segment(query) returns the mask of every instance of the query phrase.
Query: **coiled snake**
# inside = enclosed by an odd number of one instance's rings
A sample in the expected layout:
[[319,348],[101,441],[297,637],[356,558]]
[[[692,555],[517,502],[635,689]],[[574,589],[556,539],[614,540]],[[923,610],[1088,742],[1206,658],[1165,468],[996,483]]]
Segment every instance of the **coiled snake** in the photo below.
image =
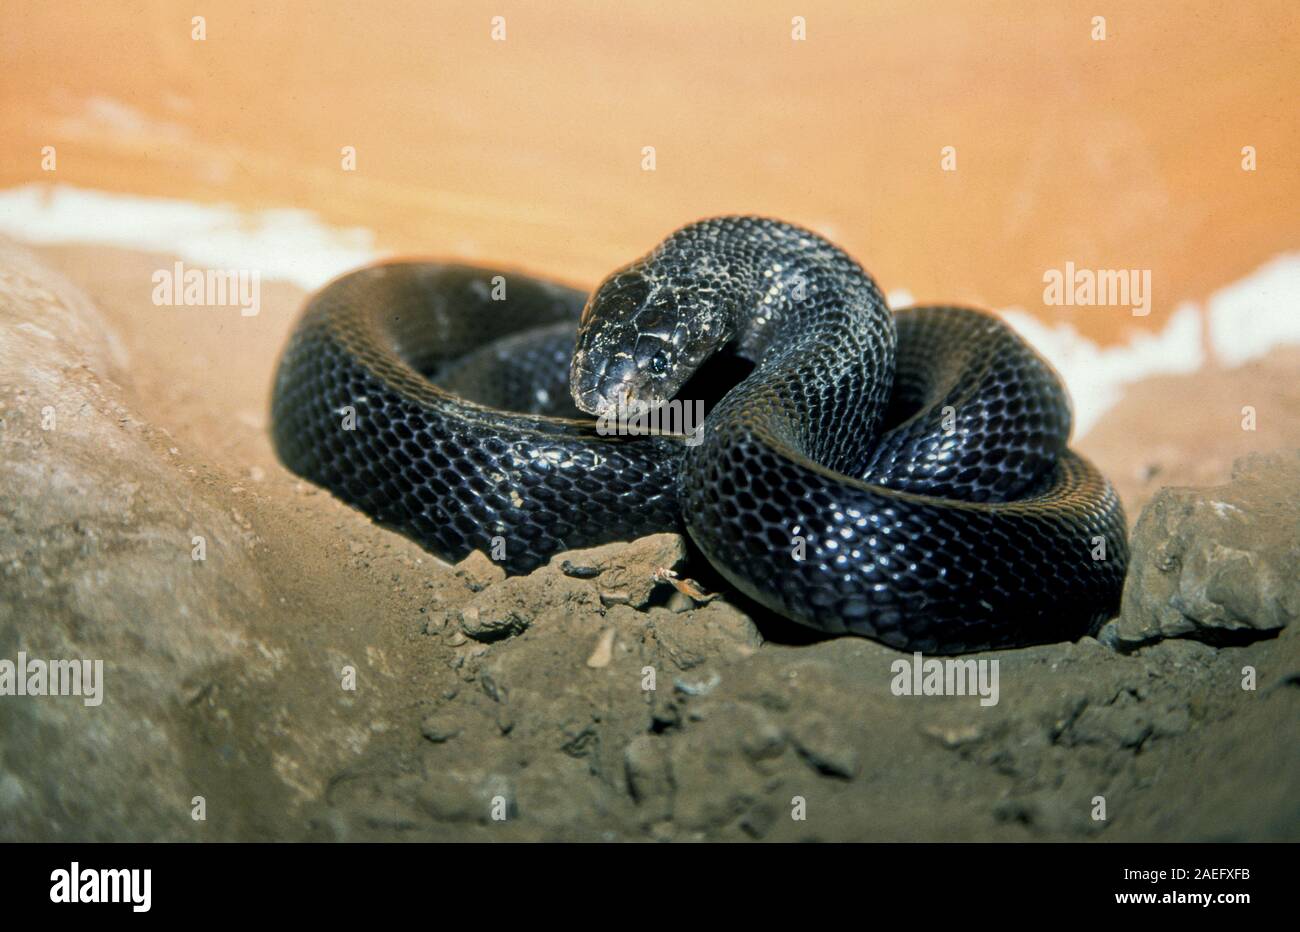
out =
[[[273,435],[286,466],[451,561],[493,547],[509,573],[527,572],[559,551],[685,527],[707,560],[735,587],[777,613],[827,632],[862,634],[899,648],[945,653],[1078,638],[1116,611],[1127,559],[1124,514],[1108,481],[1066,446],[1072,422],[1068,398],[1051,368],[996,317],[966,308],[926,307],[890,312],[873,279],[840,249],[808,230],[766,218],[726,217],[689,224],[603,282],[593,295],[521,274],[439,263],[395,262],[370,266],[337,279],[312,297],[281,360],[273,395]],[[713,371],[737,381],[711,408],[699,434],[635,436],[604,434],[590,417],[685,397]]]

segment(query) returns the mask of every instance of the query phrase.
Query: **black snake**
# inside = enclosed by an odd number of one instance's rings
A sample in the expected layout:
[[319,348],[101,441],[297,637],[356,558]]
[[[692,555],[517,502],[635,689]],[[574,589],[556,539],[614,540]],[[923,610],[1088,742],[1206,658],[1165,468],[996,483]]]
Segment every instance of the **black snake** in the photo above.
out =
[[[478,549],[494,554],[511,574],[530,571],[556,552],[685,527],[706,558],[735,587],[782,615],[830,633],[855,632],[904,649],[951,652],[1078,638],[1115,612],[1128,560],[1124,514],[1108,481],[1066,446],[1072,420],[1067,395],[1049,365],[993,315],[956,307],[913,308],[891,313],[872,278],[842,250],[808,230],[766,218],[726,217],[689,224],[603,282],[588,300],[584,292],[512,272],[427,262],[394,262],[370,266],[337,279],[312,297],[281,360],[273,396],[273,433],[279,454],[288,467],[451,561]],[[721,394],[696,435],[605,436],[590,415],[708,393]]]

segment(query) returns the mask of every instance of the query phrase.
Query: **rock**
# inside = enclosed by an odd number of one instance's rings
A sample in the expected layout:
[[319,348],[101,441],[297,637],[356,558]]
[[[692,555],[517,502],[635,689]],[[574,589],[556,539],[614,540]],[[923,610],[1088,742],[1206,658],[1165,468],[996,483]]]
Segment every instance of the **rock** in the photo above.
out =
[[686,561],[685,540],[678,534],[662,533],[640,538],[628,544],[617,543],[559,554],[550,561],[549,567],[571,578],[594,581],[602,603],[606,605],[626,604],[636,608],[645,607],[657,587],[664,584],[657,576],[663,570],[674,570]]
[[505,569],[480,551],[475,550],[455,567],[455,575],[474,593],[480,592],[489,586],[506,579]]
[[429,715],[421,722],[421,734],[428,740],[436,744],[444,743],[460,734],[461,728],[450,717],[443,715]]
[[1300,455],[1299,451],[1237,460],[1230,483],[1210,488],[1170,488],[1161,490],[1142,513],[1133,535],[1131,560],[1120,616],[1104,628],[1098,638],[1115,648],[1127,649],[1167,638],[1192,637],[1212,643],[1237,643],[1279,630],[1300,616],[1300,583],[1295,572],[1300,565]]
[[591,654],[585,664],[590,668],[597,669],[607,667],[612,659],[616,632],[614,628],[607,628],[600,636]]
[[674,689],[687,696],[697,697],[706,696],[713,692],[721,683],[721,677],[715,671],[703,676],[696,678],[678,677],[674,679]]
[[543,568],[527,576],[509,577],[479,593],[460,612],[460,627],[465,634],[479,641],[490,642],[514,636],[525,630],[540,616],[556,609],[577,612],[599,612],[599,598],[591,585]]
[[570,559],[565,559],[559,565],[559,570],[569,577],[580,579],[593,579],[600,575],[601,569],[597,566],[588,564],[584,565],[576,565]]
[[[180,711],[189,697],[212,695],[196,688],[217,666],[249,664],[249,677],[268,671],[268,659],[246,649],[243,620],[268,602],[248,538],[229,512],[200,492],[150,448],[152,437],[113,382],[127,378],[120,344],[97,309],[70,285],[9,242],[0,240],[0,445],[0,658],[15,660],[20,649],[33,658],[103,659],[103,705],[88,710],[77,697],[0,697],[0,744],[7,750],[0,772],[0,839],[66,840],[184,838],[195,784],[176,764],[183,759]],[[195,536],[203,538],[204,560],[191,559]],[[106,748],[118,749],[104,765]]]
[[[239,376],[253,348],[280,339],[213,314],[149,304],[148,283],[161,258],[135,256],[126,270],[101,255],[100,268],[110,268],[117,307],[101,309],[25,251],[0,238],[0,561],[0,660],[18,657],[103,660],[102,705],[88,709],[77,696],[0,697],[0,841],[185,841],[296,837],[336,822],[320,805],[330,781],[367,752],[372,738],[395,720],[387,705],[411,702],[389,663],[402,627],[360,623],[378,617],[411,617],[417,601],[394,595],[391,572],[357,571],[355,542],[370,563],[420,555],[416,547],[382,533],[361,515],[343,514],[324,496],[302,497],[271,454],[265,426],[244,413],[264,410],[271,359],[255,364],[256,384]],[[194,406],[207,403],[222,412],[206,434]],[[255,494],[240,485],[255,463],[266,472]],[[281,301],[277,319],[287,321],[300,295]],[[203,381],[212,368],[226,394]],[[139,337],[129,344],[117,335],[132,326]],[[174,432],[153,418],[170,411]],[[168,370],[165,359],[179,356],[185,361]],[[368,823],[359,803],[356,826]]]

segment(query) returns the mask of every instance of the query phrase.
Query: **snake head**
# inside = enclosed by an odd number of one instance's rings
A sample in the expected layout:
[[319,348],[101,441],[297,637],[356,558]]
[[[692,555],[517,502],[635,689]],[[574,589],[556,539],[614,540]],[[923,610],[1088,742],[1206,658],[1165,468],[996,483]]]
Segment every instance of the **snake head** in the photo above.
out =
[[632,265],[607,277],[590,298],[581,316],[570,374],[570,389],[578,409],[597,415],[611,414],[619,406],[640,403],[653,406],[669,401],[711,355],[731,338],[730,317],[707,290],[659,276],[646,266]]

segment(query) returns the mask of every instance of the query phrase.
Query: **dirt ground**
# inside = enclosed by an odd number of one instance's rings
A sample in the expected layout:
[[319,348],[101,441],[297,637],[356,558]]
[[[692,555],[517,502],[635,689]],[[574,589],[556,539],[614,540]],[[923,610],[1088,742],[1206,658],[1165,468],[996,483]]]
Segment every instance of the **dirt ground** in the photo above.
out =
[[[453,569],[284,470],[269,447],[266,408],[275,360],[305,295],[289,285],[266,284],[258,317],[230,308],[157,308],[150,302],[151,270],[170,267],[170,257],[88,247],[42,247],[39,257],[86,293],[95,313],[5,245],[10,361],[0,400],[10,474],[0,528],[0,656],[104,656],[107,700],[96,710],[67,699],[0,706],[0,836],[9,839],[310,839],[1227,840],[1300,838],[1300,744],[1297,733],[1300,632],[1295,624],[1229,647],[1176,638],[1121,654],[1094,640],[1000,652],[1000,702],[983,708],[975,697],[898,697],[889,690],[897,652],[859,638],[818,640],[725,597],[692,609],[663,590],[627,592],[637,569],[678,559],[673,539],[575,557],[602,568],[594,581],[548,569],[506,584],[481,560]],[[1300,353],[1280,351],[1240,369],[1142,382],[1081,446],[1119,486],[1131,519],[1162,485],[1226,483],[1238,455],[1300,448]],[[513,637],[476,630],[476,621],[501,612],[518,620]],[[49,404],[65,426],[43,433],[36,424]],[[1258,409],[1259,430],[1240,430],[1242,404]],[[206,561],[191,559],[194,534],[206,538]],[[1258,688],[1242,689],[1245,667],[1257,670]],[[687,574],[709,578],[687,555]]]

